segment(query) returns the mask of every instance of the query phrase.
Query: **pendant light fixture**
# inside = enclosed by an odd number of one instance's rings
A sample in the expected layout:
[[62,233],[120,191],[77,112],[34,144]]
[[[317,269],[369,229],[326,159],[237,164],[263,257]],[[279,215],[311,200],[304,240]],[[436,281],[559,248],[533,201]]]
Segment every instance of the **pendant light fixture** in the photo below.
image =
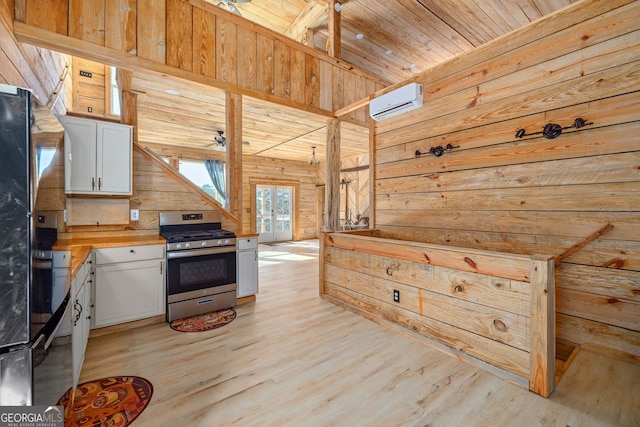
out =
[[309,159],[308,161],[309,165],[319,165],[320,163],[320,159],[318,158],[316,158],[315,151],[316,146],[312,146],[312,155]]

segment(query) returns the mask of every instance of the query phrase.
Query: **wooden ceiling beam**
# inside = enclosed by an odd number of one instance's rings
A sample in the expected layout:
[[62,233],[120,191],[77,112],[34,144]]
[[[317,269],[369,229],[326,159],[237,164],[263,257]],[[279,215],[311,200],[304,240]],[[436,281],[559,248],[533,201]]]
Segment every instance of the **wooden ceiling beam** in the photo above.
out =
[[329,36],[328,43],[328,54],[336,59],[340,59],[341,55],[341,27],[340,18],[341,14],[340,12],[341,4],[336,0],[332,0],[329,2],[328,13],[328,32]]
[[308,28],[314,28],[319,25],[327,17],[327,9],[326,5],[315,3],[317,2],[308,2],[306,6],[303,8],[295,19],[289,26],[285,34],[287,36],[302,43]]

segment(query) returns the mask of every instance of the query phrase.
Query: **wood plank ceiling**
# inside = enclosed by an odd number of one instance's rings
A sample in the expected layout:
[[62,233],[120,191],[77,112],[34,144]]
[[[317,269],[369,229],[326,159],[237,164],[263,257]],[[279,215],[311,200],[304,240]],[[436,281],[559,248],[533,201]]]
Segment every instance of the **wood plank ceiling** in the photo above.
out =
[[[341,59],[392,83],[396,83],[428,69],[579,0],[343,0],[340,14],[341,28]],[[213,139],[217,130],[225,130],[225,104],[223,91],[187,82],[134,72],[133,89],[140,94],[138,105],[139,140],[144,143],[163,144],[218,151]],[[327,119],[318,115],[245,97],[243,101],[243,152],[247,155],[262,156],[304,161],[309,160],[312,146],[316,146],[316,155],[324,161]],[[248,20],[325,51],[328,34],[328,0],[253,0],[246,2],[227,0]],[[365,154],[368,149],[368,129],[342,122],[342,157]],[[168,94],[166,90],[177,91],[177,95]],[[214,4],[221,4],[221,0],[209,0]]]

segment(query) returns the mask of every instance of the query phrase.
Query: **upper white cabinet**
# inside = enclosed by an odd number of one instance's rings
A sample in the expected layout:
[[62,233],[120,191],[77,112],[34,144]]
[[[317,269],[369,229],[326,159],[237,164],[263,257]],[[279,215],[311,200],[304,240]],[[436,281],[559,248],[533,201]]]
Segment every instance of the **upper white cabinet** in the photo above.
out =
[[132,195],[132,130],[131,126],[69,116],[62,116],[60,119],[65,129],[65,193],[70,194]]

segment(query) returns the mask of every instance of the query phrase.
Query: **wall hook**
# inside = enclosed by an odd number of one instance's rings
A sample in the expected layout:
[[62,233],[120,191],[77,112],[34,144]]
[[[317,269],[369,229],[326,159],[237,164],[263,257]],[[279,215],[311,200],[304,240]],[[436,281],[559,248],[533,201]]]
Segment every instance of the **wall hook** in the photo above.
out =
[[423,154],[427,155],[433,155],[437,157],[443,156],[442,155],[446,152],[448,152],[455,148],[459,148],[459,146],[454,146],[450,143],[445,146],[446,147],[438,146],[434,146],[430,148],[428,152],[423,152],[419,150],[416,150],[414,154],[416,158],[420,158]]
[[525,128],[518,129],[515,135],[518,138],[531,135],[542,134],[545,138],[549,139],[553,139],[561,135],[563,129],[567,129],[574,128],[578,129],[584,127],[584,126],[593,124],[593,122],[586,122],[586,120],[582,118],[578,117],[571,126],[562,127],[561,125],[554,123],[549,123],[545,125],[542,131],[526,134]]

